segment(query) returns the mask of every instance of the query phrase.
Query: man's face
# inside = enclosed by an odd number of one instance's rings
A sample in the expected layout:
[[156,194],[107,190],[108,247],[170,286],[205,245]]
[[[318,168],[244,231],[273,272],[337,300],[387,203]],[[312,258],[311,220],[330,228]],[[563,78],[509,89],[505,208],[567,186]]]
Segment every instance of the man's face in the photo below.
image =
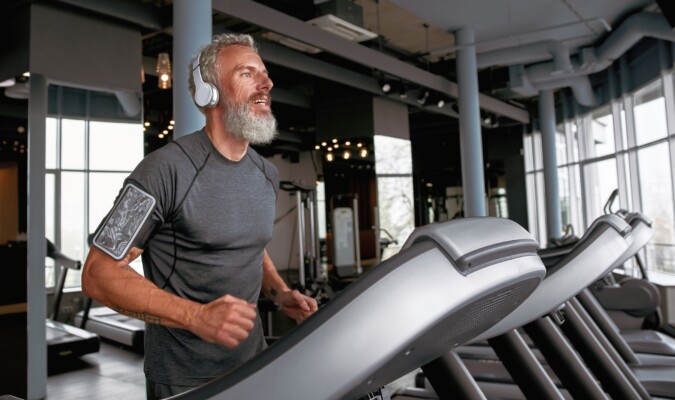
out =
[[271,142],[276,135],[276,121],[271,111],[271,100],[270,91],[273,85],[264,64],[257,53],[246,46],[235,45],[224,48],[219,55],[220,69],[220,89],[224,99],[219,106],[223,108],[223,118],[228,132],[238,138],[247,140],[253,144],[263,144]]
[[257,115],[269,115],[271,111],[271,99],[270,94],[273,84],[267,73],[266,67],[257,53],[251,48],[240,45],[233,45],[220,50],[218,61],[220,65],[220,84],[230,102],[237,105],[246,104],[250,106],[251,112]]

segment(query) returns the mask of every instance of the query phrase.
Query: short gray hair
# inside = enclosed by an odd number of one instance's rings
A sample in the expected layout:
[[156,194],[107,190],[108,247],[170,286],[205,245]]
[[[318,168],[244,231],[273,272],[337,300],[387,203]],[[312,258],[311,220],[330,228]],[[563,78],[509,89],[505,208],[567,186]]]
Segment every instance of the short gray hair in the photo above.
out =
[[[219,66],[216,62],[219,51],[224,48],[233,45],[240,45],[248,47],[252,49],[257,53],[258,49],[254,40],[249,34],[225,33],[214,36],[210,44],[203,46],[199,49],[199,66],[202,78],[204,82],[212,83],[218,88],[220,71]],[[191,62],[188,68],[189,72],[188,77],[188,86],[190,94],[194,102],[195,86],[193,75],[193,66]],[[203,107],[198,106],[199,110],[203,113]]]

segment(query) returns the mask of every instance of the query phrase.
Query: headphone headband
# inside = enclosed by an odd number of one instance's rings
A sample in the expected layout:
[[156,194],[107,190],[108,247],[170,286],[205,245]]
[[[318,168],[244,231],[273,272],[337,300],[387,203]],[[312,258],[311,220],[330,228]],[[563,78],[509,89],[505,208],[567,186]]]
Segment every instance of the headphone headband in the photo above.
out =
[[199,61],[199,55],[194,58],[192,65],[192,71],[195,87],[194,102],[200,107],[214,107],[218,102],[219,98],[219,94],[216,86],[210,83],[204,82],[201,73],[201,67]]

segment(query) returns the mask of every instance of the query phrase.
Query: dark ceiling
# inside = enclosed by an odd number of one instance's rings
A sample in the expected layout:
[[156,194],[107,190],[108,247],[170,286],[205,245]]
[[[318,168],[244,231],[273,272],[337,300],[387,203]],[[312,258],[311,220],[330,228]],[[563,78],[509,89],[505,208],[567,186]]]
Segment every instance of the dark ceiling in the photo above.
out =
[[[477,53],[511,48],[511,46],[554,38],[562,41],[573,54],[582,46],[592,45],[606,39],[609,28],[616,26],[630,13],[645,9],[658,11],[658,6],[650,0],[506,0],[480,0],[469,2],[454,0],[409,1],[405,0],[354,0],[364,28],[380,34],[376,38],[361,42],[362,46],[414,67],[421,73],[429,72],[450,82],[456,82],[454,36],[449,32],[468,24],[475,30]],[[11,17],[12,10],[33,3],[46,3],[136,26],[141,31],[145,74],[143,87],[144,119],[156,121],[162,126],[172,117],[172,91],[158,88],[153,63],[160,52],[172,53],[172,0],[107,0],[94,3],[83,0],[55,0],[47,1],[5,0],[0,8],[5,18]],[[373,96],[372,91],[358,88],[335,79],[325,79],[308,72],[295,70],[275,63],[266,62],[277,91],[299,95],[308,100],[308,106],[299,106],[293,102],[275,101],[274,109],[282,135],[266,152],[288,152],[311,149],[316,141],[315,108],[322,103],[346,101],[363,96]],[[458,120],[452,117],[453,99],[449,97],[443,112],[429,106],[421,107],[408,99],[411,137],[444,135],[457,136]],[[502,89],[508,79],[509,66],[495,65],[478,70],[480,92],[508,106],[530,112],[536,98],[516,95]],[[304,22],[322,14],[327,3],[334,7],[350,5],[348,0],[330,0],[321,6],[317,0],[259,0],[255,2]],[[381,70],[351,56],[323,50],[317,54],[299,53],[306,57],[373,79],[384,74]],[[0,95],[1,129],[4,138],[23,137],[16,127],[26,125],[25,114],[26,100],[16,100]],[[214,0],[213,33],[228,31],[250,33],[260,40],[270,29],[249,21],[218,11]],[[520,132],[523,122],[512,118],[483,110],[483,131],[505,130]],[[147,136],[153,147],[162,143],[154,137],[158,132],[149,131]],[[412,89],[419,87],[413,82],[407,82]],[[417,95],[414,90],[409,93],[409,99]]]

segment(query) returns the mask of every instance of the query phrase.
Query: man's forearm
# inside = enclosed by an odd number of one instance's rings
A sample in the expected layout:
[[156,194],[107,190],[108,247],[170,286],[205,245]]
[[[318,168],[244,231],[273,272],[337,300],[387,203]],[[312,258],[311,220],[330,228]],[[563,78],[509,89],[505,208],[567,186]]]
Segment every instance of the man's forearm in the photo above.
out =
[[115,261],[96,249],[92,249],[85,263],[82,278],[83,290],[91,297],[121,314],[151,323],[188,329],[197,304],[159,289],[156,285],[137,273],[128,265],[129,259]]

